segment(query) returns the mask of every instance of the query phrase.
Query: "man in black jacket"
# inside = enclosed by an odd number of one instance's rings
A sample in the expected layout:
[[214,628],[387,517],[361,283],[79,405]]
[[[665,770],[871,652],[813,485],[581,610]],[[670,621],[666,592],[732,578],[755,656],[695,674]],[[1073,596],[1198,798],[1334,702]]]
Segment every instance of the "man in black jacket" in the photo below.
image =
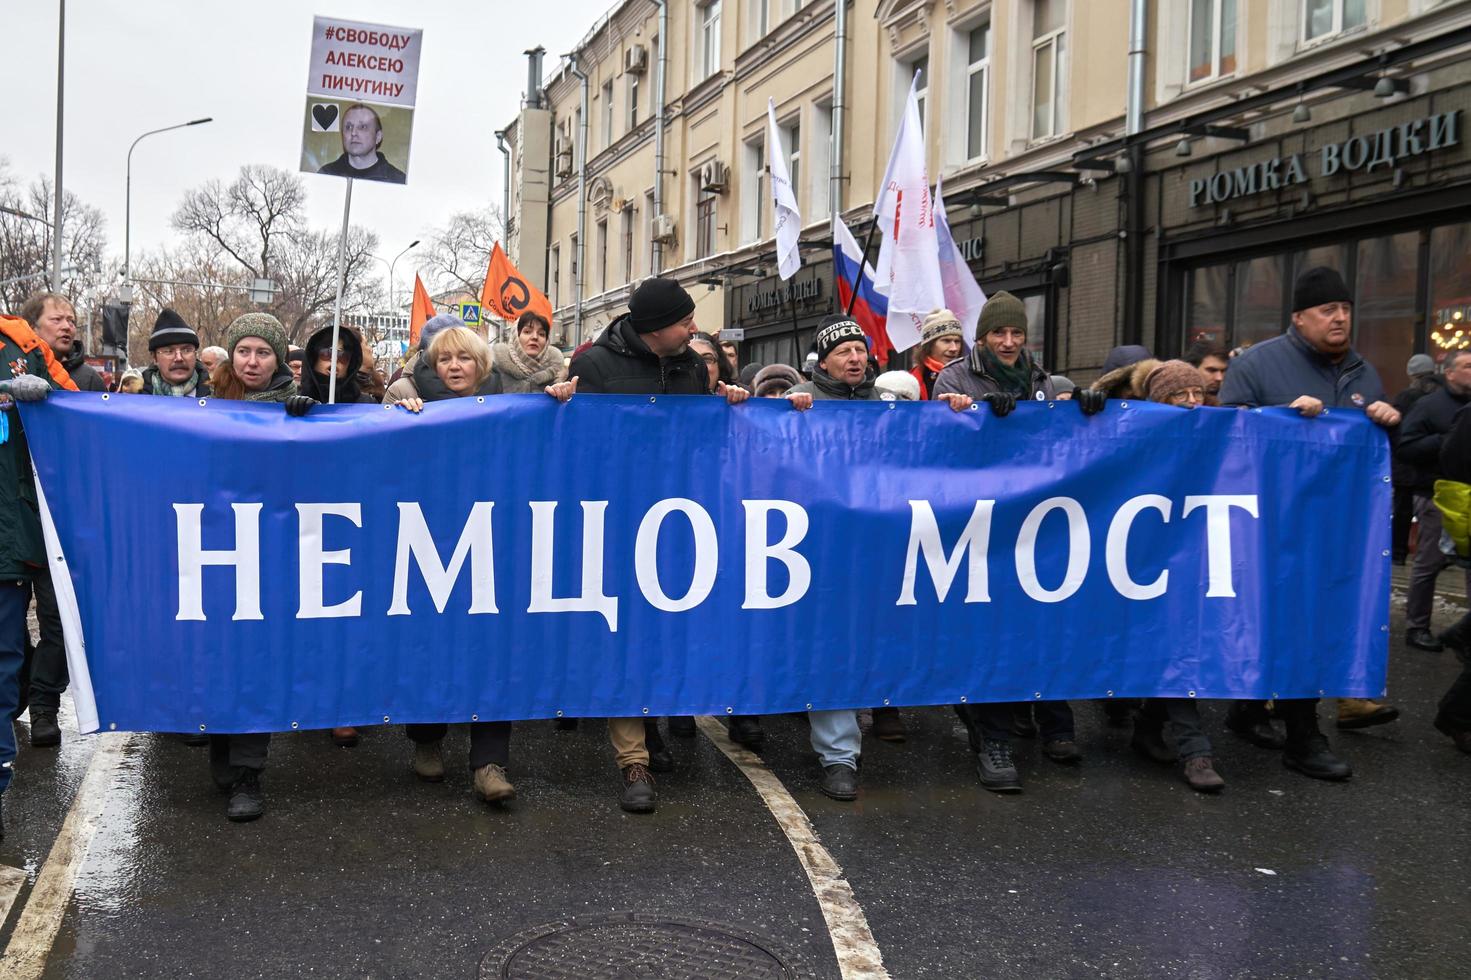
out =
[[[1415,515],[1420,527],[1417,549],[1408,589],[1406,608],[1406,642],[1409,646],[1430,652],[1440,652],[1444,646],[1430,631],[1436,580],[1448,561],[1439,547],[1442,527],[1440,510],[1433,504],[1434,482],[1441,477],[1440,450],[1445,437],[1453,427],[1456,415],[1471,399],[1471,350],[1453,351],[1444,366],[1444,385],[1416,401],[1400,428],[1396,445],[1396,458],[1416,469],[1413,481]],[[1471,571],[1467,571],[1466,584],[1471,592]]]
[[[1433,725],[1451,739],[1460,751],[1471,754],[1471,612],[1441,636],[1446,644],[1456,650],[1465,667],[1439,702]],[[1440,471],[1444,479],[1471,484],[1471,409],[1464,409],[1458,413],[1451,429],[1441,442],[1439,460]]]
[[[1414,483],[1416,479],[1417,468],[1401,460],[1395,450],[1392,459],[1393,504],[1392,527],[1392,557],[1395,564],[1404,565],[1408,555],[1408,542],[1414,514]],[[1405,419],[1417,401],[1443,386],[1434,361],[1428,354],[1419,353],[1408,359],[1406,372],[1410,379],[1409,385],[1394,398],[1392,405]],[[1397,431],[1390,430],[1391,446],[1397,448]]]
[[[691,350],[688,344],[697,331],[694,300],[675,280],[656,277],[645,281],[633,292],[628,312],[614,321],[592,345],[574,356],[567,374],[579,393],[657,395],[708,395],[708,371],[702,358]],[[608,718],[609,735],[625,782],[619,805],[629,813],[650,813],[656,808],[656,793],[650,768],[651,754],[658,771],[670,771],[674,763],[659,733],[656,719],[633,718]],[[719,383],[715,391],[733,405],[751,397],[744,389]]]

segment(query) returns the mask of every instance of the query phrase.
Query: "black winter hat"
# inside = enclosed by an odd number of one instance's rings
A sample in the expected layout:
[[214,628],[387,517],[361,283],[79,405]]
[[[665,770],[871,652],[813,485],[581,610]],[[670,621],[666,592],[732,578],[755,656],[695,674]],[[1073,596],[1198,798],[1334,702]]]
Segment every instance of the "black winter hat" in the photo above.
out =
[[655,277],[645,281],[635,290],[629,303],[630,321],[637,334],[647,334],[672,325],[692,314],[696,306],[693,298],[675,279]]
[[848,315],[835,314],[822,318],[816,332],[815,346],[819,361],[825,360],[832,351],[842,344],[849,341],[861,341],[867,344],[867,339],[860,325]]
[[1336,270],[1320,266],[1306,271],[1299,275],[1294,285],[1292,312],[1299,312],[1327,304],[1341,302],[1352,303],[1353,299],[1342,277]]
[[197,348],[199,347],[199,339],[197,333],[173,309],[163,308],[158,316],[149,339],[149,351],[153,352],[162,347],[180,344],[190,344]]

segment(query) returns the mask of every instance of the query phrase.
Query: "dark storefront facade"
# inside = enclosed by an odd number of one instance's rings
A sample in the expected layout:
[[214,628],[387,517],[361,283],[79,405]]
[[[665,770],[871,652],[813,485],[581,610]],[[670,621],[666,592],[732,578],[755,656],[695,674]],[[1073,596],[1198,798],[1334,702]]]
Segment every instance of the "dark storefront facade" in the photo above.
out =
[[[1289,325],[1292,280],[1301,269],[1324,264],[1340,270],[1355,295],[1355,345],[1378,369],[1391,392],[1404,387],[1406,360],[1417,351],[1442,359],[1452,349],[1471,345],[1471,138],[1471,66],[1463,62],[1417,75],[1414,92],[1383,100],[1350,88],[1312,105],[1310,122],[1293,124],[1291,106],[1257,122],[1245,121],[1246,142],[1194,139],[1189,157],[1167,142],[1142,157],[1142,242],[1133,243],[1140,260],[1138,323],[1125,324],[1128,287],[1127,179],[1119,174],[1050,172],[1010,186],[1011,206],[970,208],[965,192],[947,193],[952,230],[986,293],[1005,288],[1028,303],[1032,347],[1048,370],[1085,382],[1094,379],[1110,347],[1137,339],[1161,356],[1176,356],[1197,339],[1232,348],[1277,335]],[[727,325],[744,330],[743,361],[800,363],[818,320],[836,306],[829,259],[817,250],[805,254],[794,304],[781,299],[776,277],[727,289]]]

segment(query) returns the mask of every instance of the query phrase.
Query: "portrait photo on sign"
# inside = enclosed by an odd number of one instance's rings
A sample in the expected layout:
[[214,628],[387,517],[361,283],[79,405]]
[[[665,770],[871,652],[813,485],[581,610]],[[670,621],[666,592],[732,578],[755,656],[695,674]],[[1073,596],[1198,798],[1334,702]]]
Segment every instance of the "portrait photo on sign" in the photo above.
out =
[[408,107],[308,96],[305,105],[301,170],[305,172],[393,183],[406,183],[414,110]]

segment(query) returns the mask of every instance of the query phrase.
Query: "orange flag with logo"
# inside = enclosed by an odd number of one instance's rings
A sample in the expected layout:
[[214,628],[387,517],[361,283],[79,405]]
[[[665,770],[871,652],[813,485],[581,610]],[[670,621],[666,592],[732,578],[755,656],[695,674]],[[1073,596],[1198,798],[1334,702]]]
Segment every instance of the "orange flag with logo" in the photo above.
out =
[[514,324],[522,314],[529,311],[537,313],[545,318],[550,325],[552,318],[552,308],[546,296],[529,283],[511,263],[501,248],[500,243],[496,243],[491,254],[486,278],[481,295],[482,308],[506,321]]
[[421,329],[425,323],[436,314],[433,304],[419,276],[416,273],[412,302],[410,320],[410,345],[412,349],[418,346]]

